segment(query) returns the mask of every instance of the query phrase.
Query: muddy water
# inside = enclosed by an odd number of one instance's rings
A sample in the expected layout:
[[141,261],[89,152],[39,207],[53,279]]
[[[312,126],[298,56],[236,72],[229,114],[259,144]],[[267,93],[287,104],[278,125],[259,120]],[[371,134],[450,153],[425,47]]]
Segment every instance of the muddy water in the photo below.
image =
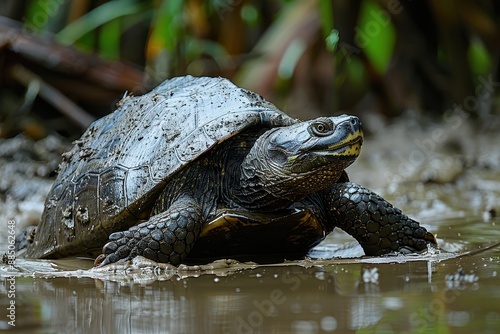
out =
[[[69,259],[54,261],[27,260],[17,259],[14,266],[0,265],[0,329],[20,332],[61,333],[324,333],[374,332],[387,333],[500,333],[500,220],[495,217],[499,210],[500,187],[498,139],[489,134],[481,145],[459,153],[409,149],[419,143],[412,139],[406,143],[399,127],[388,129],[382,139],[367,141],[364,154],[349,172],[352,179],[377,191],[422,223],[438,237],[440,249],[413,256],[366,258],[355,241],[341,232],[336,232],[311,252],[309,260],[261,266],[255,264],[221,261],[200,267],[180,267],[162,266],[140,259],[125,265],[117,265],[102,269],[91,269],[92,261],[88,259]],[[23,143],[25,149],[0,150],[0,158],[6,158],[0,165],[0,187],[1,251],[7,250],[8,221],[15,220],[17,233],[24,226],[38,219],[50,181],[42,181],[47,175],[44,162],[23,153],[42,149]],[[31,169],[26,177],[26,165],[6,164],[8,158],[28,163]],[[384,138],[401,138],[397,151],[389,140],[386,148]],[[38,155],[45,158],[50,153],[42,150]],[[407,137],[418,138],[418,133]]]
[[[91,260],[73,259],[54,261],[34,261],[17,259],[15,271],[3,266],[0,272],[3,281],[2,290],[0,329],[13,329],[8,325],[7,310],[10,300],[15,300],[16,329],[24,331],[56,332],[177,333],[333,333],[354,332],[415,333],[438,332],[497,333],[500,328],[499,284],[500,266],[500,221],[484,221],[471,218],[457,218],[434,222],[430,228],[438,233],[441,250],[409,257],[353,258],[360,251],[355,243],[342,233],[336,233],[310,255],[322,259],[301,261],[282,264],[261,266],[224,261],[200,268],[183,268],[161,267],[144,260],[103,270],[87,269],[92,266]],[[15,278],[15,298],[6,298],[10,284],[9,277],[12,273]]]

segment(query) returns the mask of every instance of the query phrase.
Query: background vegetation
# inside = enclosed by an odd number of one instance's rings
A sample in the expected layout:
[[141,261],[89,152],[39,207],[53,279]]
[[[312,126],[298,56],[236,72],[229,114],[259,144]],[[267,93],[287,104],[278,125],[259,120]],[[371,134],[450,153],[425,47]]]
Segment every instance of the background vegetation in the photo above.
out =
[[[187,74],[228,77],[241,86],[256,91],[292,115],[307,118],[346,111],[357,114],[376,112],[390,119],[410,108],[441,117],[457,108],[466,109],[476,119],[494,126],[499,125],[488,121],[498,108],[493,90],[484,90],[487,81],[491,88],[498,80],[500,4],[493,0],[422,1],[374,0],[274,0],[268,1],[245,0],[2,0],[0,14],[18,22],[0,21],[0,76],[0,136],[11,136],[22,131],[34,137],[43,137],[48,128],[74,136],[93,118],[108,113],[126,89],[140,95],[168,77]],[[57,102],[58,96],[67,98],[72,107]],[[77,113],[64,116],[54,110],[73,110]],[[74,119],[78,112],[88,116],[80,121]],[[55,90],[54,95],[43,90],[46,86]],[[76,127],[68,127],[68,117]],[[38,82],[38,90],[32,84]]]

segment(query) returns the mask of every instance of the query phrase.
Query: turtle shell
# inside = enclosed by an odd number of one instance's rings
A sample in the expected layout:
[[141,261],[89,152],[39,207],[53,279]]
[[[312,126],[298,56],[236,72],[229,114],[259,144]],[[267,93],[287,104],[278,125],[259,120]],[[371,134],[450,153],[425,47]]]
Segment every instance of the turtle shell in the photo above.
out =
[[44,211],[33,243],[27,250],[28,257],[59,257],[80,254],[94,255],[101,250],[110,233],[126,229],[140,220],[147,219],[153,204],[166,183],[182,168],[219,143],[255,125],[266,127],[286,126],[299,122],[281,111],[258,95],[238,87],[225,78],[218,78],[185,76],[167,80],[147,94],[138,97],[126,96],[119,103],[116,111],[94,122],[68,152],[64,154],[58,176],[47,198]]

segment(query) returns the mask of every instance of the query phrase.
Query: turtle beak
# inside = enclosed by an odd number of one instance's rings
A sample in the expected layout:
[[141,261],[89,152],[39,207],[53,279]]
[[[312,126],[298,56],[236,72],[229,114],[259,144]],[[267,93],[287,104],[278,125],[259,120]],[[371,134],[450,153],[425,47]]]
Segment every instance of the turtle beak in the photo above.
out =
[[354,116],[343,115],[336,117],[323,117],[303,122],[287,127],[270,129],[264,136],[268,139],[267,154],[275,164],[294,173],[310,172],[327,165],[338,164],[337,168],[345,168],[355,160],[360,153],[363,137],[361,123],[358,118]]
[[359,117],[343,115],[342,116],[328,118],[334,125],[334,129],[328,135],[317,137],[317,139],[308,151],[313,155],[320,156],[331,159],[344,158],[351,158],[353,160],[359,156],[362,143],[363,143],[363,133],[361,123],[358,118]]

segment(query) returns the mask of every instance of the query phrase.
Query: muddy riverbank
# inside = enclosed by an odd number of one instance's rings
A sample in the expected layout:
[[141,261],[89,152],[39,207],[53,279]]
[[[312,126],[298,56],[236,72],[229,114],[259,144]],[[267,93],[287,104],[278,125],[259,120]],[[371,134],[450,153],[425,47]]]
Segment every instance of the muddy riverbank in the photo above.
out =
[[[474,125],[470,122],[423,122],[414,115],[408,115],[388,125],[377,118],[364,120],[368,134],[359,159],[348,171],[352,180],[376,191],[421,222],[436,235],[441,249],[416,256],[402,257],[365,258],[356,242],[343,232],[334,232],[310,254],[312,259],[288,263],[262,266],[225,261],[194,268],[161,266],[145,261],[99,270],[91,269],[93,261],[86,259],[68,259],[55,261],[17,260],[13,269],[3,264],[0,270],[2,299],[0,309],[0,329],[11,329],[8,307],[14,302],[15,328],[22,331],[61,332],[92,332],[249,333],[256,332],[313,333],[353,332],[358,331],[397,333],[405,332],[418,333],[441,331],[495,333],[500,327],[500,317],[498,275],[500,271],[500,232],[498,219],[500,191],[500,134],[488,125]],[[37,222],[43,208],[44,197],[50,188],[60,155],[69,145],[64,139],[52,136],[38,142],[19,137],[0,141],[0,219],[3,227],[0,232],[2,254],[8,247],[8,221],[14,221],[16,233],[26,226]]]

